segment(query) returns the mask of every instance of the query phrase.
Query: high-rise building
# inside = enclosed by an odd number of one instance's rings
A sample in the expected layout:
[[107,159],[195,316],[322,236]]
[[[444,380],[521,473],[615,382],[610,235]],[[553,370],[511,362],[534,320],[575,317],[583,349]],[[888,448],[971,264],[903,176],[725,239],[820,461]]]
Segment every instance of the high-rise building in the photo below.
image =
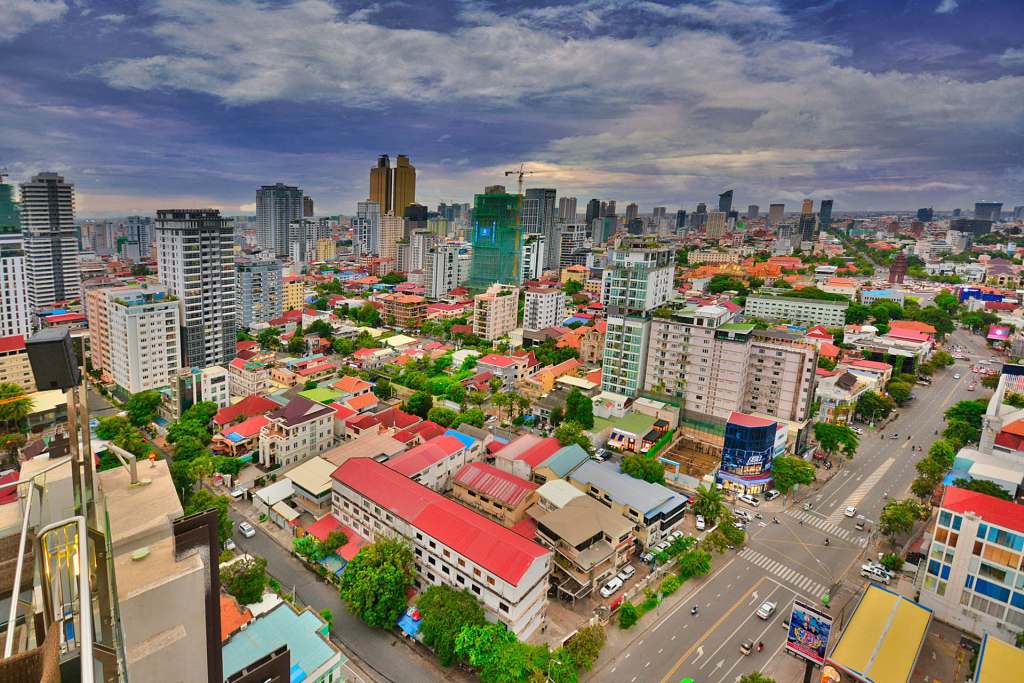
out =
[[300,218],[289,223],[288,230],[288,255],[296,267],[300,270],[304,269],[315,260],[317,236],[318,231],[316,222],[310,219]]
[[20,235],[20,213],[19,206],[15,199],[14,190],[14,185],[4,182],[4,174],[0,170],[0,241],[4,240],[4,236],[13,234]]
[[804,199],[802,205],[798,229],[802,241],[811,242],[815,241],[815,234],[816,222],[813,210],[813,199]]
[[589,232],[588,225],[584,223],[572,222],[560,226],[560,252],[558,268],[565,268],[571,265],[585,265],[587,250],[589,240]]
[[392,194],[392,203],[390,210],[397,216],[404,216],[406,208],[416,201],[416,169],[410,162],[408,155],[399,154],[396,159],[396,165],[392,172],[393,181]]
[[489,341],[494,341],[514,330],[518,324],[518,313],[519,291],[518,287],[497,283],[492,283],[485,292],[474,297],[473,327],[473,334]]
[[727,213],[721,211],[706,213],[707,218],[706,229],[706,237],[709,239],[718,239],[725,235],[727,228]]
[[633,202],[626,206],[625,220],[627,224],[634,219],[638,217],[639,212],[639,208],[637,203]]
[[565,294],[558,288],[531,288],[525,289],[524,300],[523,329],[527,331],[536,331],[559,325],[565,318]]
[[730,189],[718,195],[718,203],[719,211],[727,214],[732,210],[732,206],[734,191]]
[[473,249],[472,268],[468,285],[476,289],[483,289],[496,282],[517,282],[521,271],[520,264],[522,248],[523,232],[520,220],[522,209],[522,195],[506,193],[502,191],[475,195],[471,233]]
[[997,222],[1001,220],[1002,206],[1002,202],[975,202],[974,217],[977,220],[987,220]]
[[203,368],[213,365],[226,365],[234,358],[237,324],[233,248],[233,227],[230,219],[222,218],[219,211],[214,209],[173,209],[158,211],[156,221],[157,254],[159,279],[178,300],[181,308],[182,342],[184,350],[184,365]]
[[558,214],[559,222],[566,223],[575,222],[576,218],[577,204],[577,197],[562,197],[559,199]]
[[426,297],[434,299],[440,299],[453,289],[461,285],[465,275],[462,271],[460,256],[464,249],[461,245],[450,243],[435,244],[425,255],[424,262]]
[[282,281],[283,271],[281,262],[274,260],[242,261],[235,264],[236,292],[236,304],[238,311],[239,326],[250,330],[256,323],[267,323],[282,315],[284,302]]
[[588,225],[590,225],[594,219],[600,217],[601,213],[601,203],[599,199],[593,198],[588,203],[586,209],[586,214],[585,218]]
[[773,226],[780,224],[784,219],[785,205],[782,203],[772,203],[769,207],[769,212],[768,221]]
[[523,214],[522,227],[525,235],[540,234],[544,236],[545,242],[545,252],[543,256],[543,268],[556,268],[558,256],[557,232],[558,216],[556,205],[556,189],[530,189],[526,190],[523,206]]
[[916,217],[918,221],[928,222],[933,220],[933,208],[919,208],[916,213]]
[[962,214],[962,210],[959,208],[954,208],[952,212],[952,217],[955,218],[960,217]]
[[308,196],[303,196],[303,214],[302,214],[304,218],[314,218],[314,202],[312,198]]
[[163,287],[142,286],[104,289],[108,309],[111,374],[115,384],[129,394],[168,386],[182,366],[180,343],[180,307]]
[[544,262],[546,250],[546,240],[543,234],[525,235],[522,250],[520,281],[525,281],[539,279],[545,271]]
[[120,256],[133,262],[146,261],[150,259],[153,236],[153,228],[152,217],[128,216],[125,225],[125,236],[121,243]]
[[610,200],[604,204],[604,216],[617,216],[616,200]]
[[687,211],[681,209],[676,212],[676,222],[675,226],[677,234],[681,234],[685,231],[687,224]]
[[755,220],[759,218],[759,206],[755,204],[750,204],[752,205],[748,205],[747,216],[747,220]]
[[289,256],[290,226],[293,221],[303,220],[303,194],[300,188],[277,183],[263,186],[258,190],[256,199],[257,239],[259,246],[264,250],[272,252],[275,256],[284,257]]
[[31,334],[32,328],[31,306],[29,301],[25,254],[21,241],[0,241],[0,294],[0,337],[19,335],[27,337]]
[[607,326],[603,356],[602,390],[635,397],[643,384],[650,326],[650,313],[670,299],[672,291],[674,268],[674,253],[671,247],[653,244],[649,238],[623,237],[610,249],[607,265],[602,274],[602,301],[607,309]]
[[357,250],[357,255],[379,254],[380,234],[380,223],[382,214],[380,204],[375,201],[357,202],[356,215],[352,222],[353,228],[353,237]]
[[667,208],[663,206],[655,206],[652,211],[652,220],[657,226],[660,221],[664,219],[667,213]]
[[594,243],[598,245],[603,245],[613,238],[616,233],[618,225],[616,215],[600,217],[594,220],[591,225],[591,229]]
[[56,173],[41,173],[21,185],[21,207],[20,220],[23,234],[29,302],[33,312],[80,295],[80,275],[74,217],[74,187]]
[[819,230],[823,232],[828,231],[831,225],[832,218],[833,200],[831,199],[825,199],[820,202],[818,221]]
[[1013,213],[1013,220],[1018,221],[1024,220],[1024,205],[1014,206]]
[[985,234],[990,233],[992,229],[993,221],[987,219],[969,218],[955,218],[950,221],[949,228],[955,231],[969,233],[975,236],[979,236]]
[[391,214],[386,214],[380,217],[380,239],[377,252],[380,258],[390,260],[385,272],[397,269],[398,258],[397,247],[398,243],[403,240],[405,223],[402,217]]
[[382,215],[391,210],[393,205],[392,198],[392,170],[390,164],[390,159],[387,154],[383,154],[378,157],[377,165],[370,170],[369,185],[369,201],[377,204]]

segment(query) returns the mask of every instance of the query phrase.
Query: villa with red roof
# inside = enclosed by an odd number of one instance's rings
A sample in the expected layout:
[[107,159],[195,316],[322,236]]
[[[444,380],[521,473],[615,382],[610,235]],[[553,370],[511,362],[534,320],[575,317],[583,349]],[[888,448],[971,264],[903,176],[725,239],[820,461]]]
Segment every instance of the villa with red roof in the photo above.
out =
[[449,499],[370,458],[352,458],[343,463],[333,474],[332,514],[370,542],[380,537],[402,537],[412,545],[417,569],[417,590],[439,582],[458,590],[468,590],[478,599],[492,620],[503,622],[519,639],[527,639],[545,624],[548,583],[552,555],[550,551],[491,520]]
[[476,368],[478,373],[488,372],[502,380],[504,391],[513,391],[517,382],[524,376],[529,360],[528,356],[515,357],[491,353],[478,358]]
[[265,415],[260,414],[249,418],[237,424],[226,427],[219,433],[213,436],[210,447],[214,454],[236,457],[242,457],[258,449],[260,431],[269,421]]
[[250,395],[234,404],[221,409],[213,416],[213,424],[218,427],[224,427],[236,422],[240,422],[253,416],[265,414],[280,407],[278,403],[262,395]]
[[467,462],[468,450],[465,443],[454,436],[445,434],[434,438],[388,460],[385,465],[389,468],[436,491],[443,493],[450,490],[453,477]]

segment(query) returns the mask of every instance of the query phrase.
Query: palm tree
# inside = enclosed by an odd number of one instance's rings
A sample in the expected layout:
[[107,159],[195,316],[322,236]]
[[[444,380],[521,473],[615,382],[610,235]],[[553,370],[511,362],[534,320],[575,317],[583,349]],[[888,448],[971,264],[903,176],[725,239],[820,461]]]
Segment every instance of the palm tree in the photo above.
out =
[[723,495],[717,488],[701,485],[697,488],[697,494],[694,504],[694,509],[695,513],[703,516],[709,526],[714,524],[722,515],[726,509],[723,500]]
[[3,382],[0,385],[0,422],[6,425],[6,431],[14,431],[18,429],[18,425],[32,413],[33,401],[21,386],[13,383]]

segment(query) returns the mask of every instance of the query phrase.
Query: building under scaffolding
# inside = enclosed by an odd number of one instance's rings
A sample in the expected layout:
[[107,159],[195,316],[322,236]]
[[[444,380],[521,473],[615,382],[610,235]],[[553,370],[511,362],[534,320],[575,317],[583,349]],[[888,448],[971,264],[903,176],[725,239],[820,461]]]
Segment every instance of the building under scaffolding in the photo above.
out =
[[523,239],[521,220],[522,195],[505,193],[503,189],[499,192],[493,191],[475,196],[471,234],[473,255],[469,284],[472,289],[485,289],[494,282],[519,283],[521,275],[521,258]]

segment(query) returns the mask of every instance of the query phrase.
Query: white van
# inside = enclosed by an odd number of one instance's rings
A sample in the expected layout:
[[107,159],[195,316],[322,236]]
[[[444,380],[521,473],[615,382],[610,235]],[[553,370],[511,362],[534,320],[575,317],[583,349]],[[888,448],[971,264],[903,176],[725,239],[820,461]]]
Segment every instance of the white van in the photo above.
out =
[[891,579],[890,574],[884,570],[872,565],[865,564],[861,566],[860,575],[870,580],[879,582],[888,585]]

